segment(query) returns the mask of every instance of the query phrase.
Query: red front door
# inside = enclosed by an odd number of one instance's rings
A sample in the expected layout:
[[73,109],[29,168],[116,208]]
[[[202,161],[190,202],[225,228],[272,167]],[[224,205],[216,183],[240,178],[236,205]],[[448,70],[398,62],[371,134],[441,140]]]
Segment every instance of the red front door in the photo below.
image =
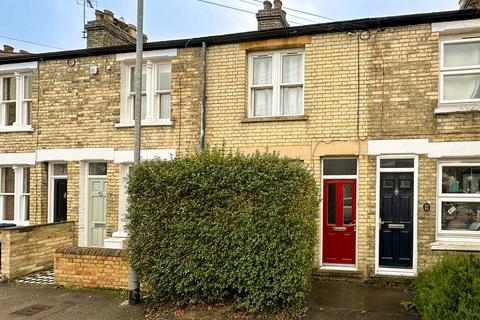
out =
[[354,265],[356,254],[356,180],[324,180],[323,199],[323,264],[337,264]]

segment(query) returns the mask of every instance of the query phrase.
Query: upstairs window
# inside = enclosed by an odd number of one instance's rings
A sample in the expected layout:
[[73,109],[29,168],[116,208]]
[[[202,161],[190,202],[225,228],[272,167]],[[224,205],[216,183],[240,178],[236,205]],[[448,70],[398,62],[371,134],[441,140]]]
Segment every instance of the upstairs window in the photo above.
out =
[[457,103],[480,102],[480,38],[468,39],[444,41],[441,44],[442,51],[441,56],[440,89],[440,103]]
[[27,129],[31,128],[32,96],[32,74],[26,74],[16,73],[14,74],[0,75],[0,131],[17,130]]
[[[171,123],[171,62],[163,62],[155,63],[148,61],[142,68],[142,108],[141,113],[142,125],[158,125]],[[126,89],[124,101],[121,114],[121,125],[125,125],[130,126],[134,124],[135,118],[135,66],[128,65],[125,77],[126,78],[125,85]]]
[[304,51],[294,50],[257,53],[249,55],[249,117],[272,117],[279,116],[304,115]]

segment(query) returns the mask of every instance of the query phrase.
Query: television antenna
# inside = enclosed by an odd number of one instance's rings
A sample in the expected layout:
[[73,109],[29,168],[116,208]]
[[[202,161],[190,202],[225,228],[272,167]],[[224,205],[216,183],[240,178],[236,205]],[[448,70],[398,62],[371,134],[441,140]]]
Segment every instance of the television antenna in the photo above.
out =
[[87,37],[86,26],[86,14],[87,8],[92,9],[96,9],[98,5],[98,1],[96,0],[77,0],[77,4],[83,6],[83,21],[84,29],[82,32],[82,38],[86,39],[85,38]]

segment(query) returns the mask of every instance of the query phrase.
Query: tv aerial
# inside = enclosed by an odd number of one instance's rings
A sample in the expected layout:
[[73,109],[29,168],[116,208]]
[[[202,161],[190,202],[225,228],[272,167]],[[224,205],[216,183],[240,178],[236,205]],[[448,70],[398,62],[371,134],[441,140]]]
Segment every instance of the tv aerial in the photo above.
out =
[[87,37],[86,26],[86,15],[87,9],[97,9],[98,3],[98,1],[96,0],[76,0],[78,5],[82,5],[83,7],[83,22],[84,28],[82,32],[82,38],[86,39],[85,38]]

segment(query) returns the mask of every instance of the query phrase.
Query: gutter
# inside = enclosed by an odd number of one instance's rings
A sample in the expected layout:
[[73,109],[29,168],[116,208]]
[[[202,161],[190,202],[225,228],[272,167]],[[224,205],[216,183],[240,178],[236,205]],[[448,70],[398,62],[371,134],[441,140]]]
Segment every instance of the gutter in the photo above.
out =
[[[438,22],[456,21],[480,18],[480,10],[476,9],[471,9],[467,10],[460,10],[441,12],[386,17],[361,19],[326,23],[279,29],[238,33],[214,36],[202,37],[191,39],[173,40],[147,43],[143,46],[145,51],[186,47],[186,44],[191,47],[201,47],[204,42],[209,45],[219,45],[262,40],[288,37],[295,36],[319,34],[339,32],[344,32],[400,26],[423,24],[428,24]],[[96,48],[87,49],[22,55],[0,58],[0,64],[16,63],[43,60],[67,59],[72,58],[79,58],[87,56],[96,56],[131,52],[135,52],[135,45],[125,45],[121,46]]]

